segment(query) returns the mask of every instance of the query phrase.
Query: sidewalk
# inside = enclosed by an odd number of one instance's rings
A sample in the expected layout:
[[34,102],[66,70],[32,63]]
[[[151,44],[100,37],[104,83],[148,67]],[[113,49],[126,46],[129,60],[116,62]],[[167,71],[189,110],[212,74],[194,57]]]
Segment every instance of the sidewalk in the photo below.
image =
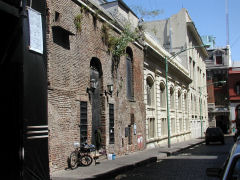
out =
[[104,160],[99,162],[101,163],[95,165],[94,161],[91,166],[87,167],[79,167],[74,170],[63,170],[55,172],[52,176],[52,180],[71,180],[96,179],[104,179],[112,177],[121,173],[127,170],[129,170],[135,167],[141,166],[148,163],[155,162],[159,159],[164,158],[185,149],[187,149],[204,142],[204,139],[192,139],[190,140],[174,144],[171,145],[171,148],[168,148],[167,145],[158,147],[159,148],[148,149],[138,152],[132,153],[128,155],[118,157],[114,160]]

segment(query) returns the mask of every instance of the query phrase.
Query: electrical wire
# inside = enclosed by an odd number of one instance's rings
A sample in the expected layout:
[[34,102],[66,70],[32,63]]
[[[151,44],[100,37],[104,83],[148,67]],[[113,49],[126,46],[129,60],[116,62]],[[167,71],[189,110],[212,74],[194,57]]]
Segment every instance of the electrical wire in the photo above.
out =
[[235,37],[235,39],[231,45],[231,48],[237,43],[240,38],[240,33],[237,37],[236,39]]

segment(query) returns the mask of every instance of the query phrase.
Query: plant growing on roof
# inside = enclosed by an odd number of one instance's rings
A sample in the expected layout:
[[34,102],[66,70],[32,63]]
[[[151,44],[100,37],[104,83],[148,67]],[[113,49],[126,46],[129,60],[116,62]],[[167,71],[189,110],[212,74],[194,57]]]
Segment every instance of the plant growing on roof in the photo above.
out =
[[78,32],[81,32],[82,28],[81,24],[82,22],[83,15],[81,13],[77,15],[76,15],[74,19],[74,23],[76,28]]
[[83,6],[83,4],[80,8],[82,14],[84,12],[85,13],[89,13],[90,11],[90,10],[87,6]]
[[92,12],[93,21],[94,27],[96,27],[98,18],[99,18],[99,14],[101,13],[101,10],[97,9],[97,10],[94,11],[96,12]]
[[135,29],[135,31],[132,31],[130,28],[130,24],[128,24],[124,26],[122,33],[119,37],[113,36],[111,35],[109,38],[108,43],[108,47],[113,56],[120,57],[125,54],[126,46],[127,48],[128,43],[136,41],[138,38],[139,40],[139,30]]

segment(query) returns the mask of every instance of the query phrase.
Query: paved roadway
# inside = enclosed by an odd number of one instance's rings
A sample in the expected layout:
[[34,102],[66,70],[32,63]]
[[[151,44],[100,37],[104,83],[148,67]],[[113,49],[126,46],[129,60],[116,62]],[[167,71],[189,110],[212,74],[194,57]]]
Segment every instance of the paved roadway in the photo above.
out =
[[225,146],[217,143],[213,143],[209,145],[203,144],[199,145],[172,156],[162,159],[155,163],[149,164],[145,166],[137,168],[123,174],[118,175],[113,179],[130,180],[136,179],[139,180],[152,180],[158,179],[165,180],[201,180],[205,179],[214,180],[218,178],[207,177],[205,172],[207,167],[221,167],[225,160],[233,144],[233,140],[232,136],[226,136],[225,139]]

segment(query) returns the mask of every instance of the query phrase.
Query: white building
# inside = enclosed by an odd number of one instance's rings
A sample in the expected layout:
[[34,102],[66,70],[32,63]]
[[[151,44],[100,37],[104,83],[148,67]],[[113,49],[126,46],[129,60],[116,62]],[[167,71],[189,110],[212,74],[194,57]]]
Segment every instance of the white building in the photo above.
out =
[[[168,87],[170,122],[170,128],[171,142],[182,141],[191,138],[201,137],[208,125],[206,75],[206,66],[204,61],[208,55],[205,47],[198,47],[203,45],[202,41],[193,22],[190,17],[186,9],[182,9],[178,14],[171,16],[169,19],[142,23],[146,32],[146,45],[147,47],[144,68],[145,93],[146,113],[147,146],[151,147],[156,144],[167,143],[167,109],[166,96],[163,94],[166,93],[166,83],[164,57],[171,59],[169,62]],[[181,52],[179,55],[172,59],[171,57],[179,52]]]

